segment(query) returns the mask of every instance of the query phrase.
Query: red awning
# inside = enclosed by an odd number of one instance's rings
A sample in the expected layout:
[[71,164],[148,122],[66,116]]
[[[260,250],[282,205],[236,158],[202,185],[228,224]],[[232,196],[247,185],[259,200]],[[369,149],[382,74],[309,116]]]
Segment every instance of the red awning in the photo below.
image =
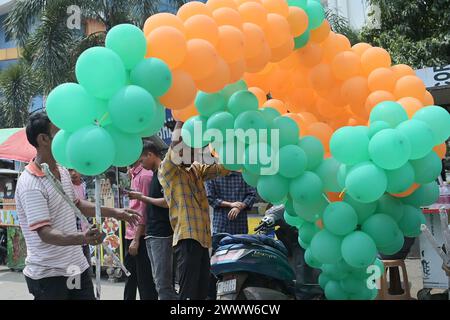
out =
[[26,134],[25,129],[21,128],[15,129],[0,129],[0,159],[5,159],[26,162],[30,162],[36,155],[36,149],[27,142]]

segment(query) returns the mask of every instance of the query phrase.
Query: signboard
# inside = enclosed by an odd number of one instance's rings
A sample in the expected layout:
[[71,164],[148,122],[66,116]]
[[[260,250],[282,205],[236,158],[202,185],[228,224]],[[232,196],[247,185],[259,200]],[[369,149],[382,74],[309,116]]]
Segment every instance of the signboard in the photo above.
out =
[[171,113],[171,110],[167,109],[166,110],[166,120],[163,127],[158,134],[159,137],[168,145],[172,144],[171,143],[171,138],[172,134],[170,128],[169,130],[168,123],[169,123],[174,121],[173,117]]
[[427,88],[439,87],[442,86],[450,86],[450,65],[440,67],[433,67],[416,70],[416,75],[423,80]]
[[0,210],[0,225],[17,226],[19,226],[19,222],[17,212],[14,210]]

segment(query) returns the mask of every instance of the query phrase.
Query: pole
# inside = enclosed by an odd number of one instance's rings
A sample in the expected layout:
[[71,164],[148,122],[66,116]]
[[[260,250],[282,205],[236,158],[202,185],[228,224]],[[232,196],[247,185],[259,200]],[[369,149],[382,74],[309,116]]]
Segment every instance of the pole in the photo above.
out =
[[[101,205],[100,192],[101,187],[100,180],[99,176],[96,176],[95,181],[95,211],[96,223],[97,229],[101,231],[101,224],[102,226],[101,217]],[[97,250],[96,261],[96,296],[97,300],[100,300],[101,294],[101,250],[102,244],[98,244],[96,250]]]

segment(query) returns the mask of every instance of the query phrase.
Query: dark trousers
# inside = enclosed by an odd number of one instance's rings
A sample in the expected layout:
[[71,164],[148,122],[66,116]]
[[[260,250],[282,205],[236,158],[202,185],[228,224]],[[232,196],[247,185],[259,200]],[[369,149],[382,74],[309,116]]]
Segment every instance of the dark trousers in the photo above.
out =
[[148,255],[144,238],[143,236],[140,240],[140,243],[137,256],[132,256],[127,252],[132,240],[125,239],[126,248],[126,252],[124,264],[127,269],[132,274],[126,278],[124,293],[124,300],[136,300],[136,293],[139,289],[139,295],[141,300],[158,300],[158,296],[153,279],[151,265]]
[[68,281],[69,277],[52,277],[35,280],[25,277],[28,287],[30,293],[34,296],[35,300],[95,300],[93,284],[87,269],[86,271],[81,274],[79,280],[79,288],[70,289],[68,285],[69,284],[75,285],[76,281]]
[[179,294],[180,300],[204,300],[207,298],[208,292],[210,272],[210,264],[209,249],[202,247],[198,241],[191,239],[186,239],[178,242],[174,249],[177,265],[179,278],[180,290]]

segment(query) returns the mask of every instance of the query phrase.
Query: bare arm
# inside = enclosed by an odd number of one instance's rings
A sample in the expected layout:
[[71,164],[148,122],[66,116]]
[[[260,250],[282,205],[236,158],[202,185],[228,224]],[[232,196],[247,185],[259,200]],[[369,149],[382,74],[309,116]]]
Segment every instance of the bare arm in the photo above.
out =
[[85,233],[77,233],[69,234],[62,232],[48,225],[42,227],[37,230],[39,236],[43,242],[51,245],[60,246],[69,246],[84,245],[88,244],[95,245],[100,244],[103,240],[104,236],[101,232],[96,229],[89,230]]
[[[102,207],[101,210],[102,217],[108,217],[113,218],[131,223],[137,225],[140,219],[140,214],[133,210],[129,209],[118,209],[114,208]],[[77,206],[84,216],[88,217],[95,217],[95,204],[88,201],[83,200],[79,200]]]
[[154,198],[143,196],[142,197],[141,201],[163,208],[169,208],[169,207],[165,199],[163,198]]

